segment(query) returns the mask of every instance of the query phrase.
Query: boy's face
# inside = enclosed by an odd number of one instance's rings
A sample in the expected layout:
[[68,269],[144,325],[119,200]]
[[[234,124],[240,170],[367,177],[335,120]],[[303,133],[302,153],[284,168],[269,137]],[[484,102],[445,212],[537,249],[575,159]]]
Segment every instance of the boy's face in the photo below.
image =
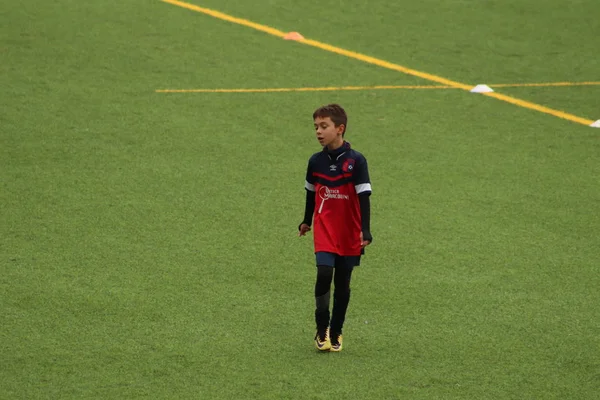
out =
[[344,125],[342,124],[336,127],[330,117],[317,117],[314,121],[314,126],[316,131],[316,135],[319,142],[322,146],[332,147],[332,145],[338,148],[340,144],[343,143],[342,135],[344,131]]

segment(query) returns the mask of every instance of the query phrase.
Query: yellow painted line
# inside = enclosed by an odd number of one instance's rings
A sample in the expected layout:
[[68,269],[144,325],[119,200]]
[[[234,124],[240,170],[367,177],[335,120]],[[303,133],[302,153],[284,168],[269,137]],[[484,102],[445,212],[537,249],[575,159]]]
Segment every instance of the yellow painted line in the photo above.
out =
[[568,120],[582,124],[587,126],[591,125],[595,121],[573,115],[562,111],[549,108],[541,105],[516,98],[498,93],[499,92],[491,92],[487,93],[481,93],[486,96],[495,98],[515,105],[534,110]]
[[268,88],[246,89],[160,89],[155,91],[158,93],[262,93],[285,92],[303,92],[326,91],[349,91],[372,90],[383,90],[406,89],[456,89],[450,86],[428,85],[401,85],[397,86],[387,85],[381,85],[379,86],[352,86],[330,87],[316,87],[294,88]]
[[427,80],[465,90],[471,90],[474,86],[453,81],[445,78],[419,71],[373,57],[347,50],[309,39],[302,39],[299,42],[328,51],[342,55],[368,63],[392,70],[398,71],[408,75],[416,76]]
[[[406,89],[410,90],[419,89],[459,89],[453,86],[429,85],[377,85],[375,86],[351,86],[329,87],[313,87],[291,88],[253,88],[247,89],[243,88],[201,89],[159,89],[155,91],[158,93],[262,93],[285,92],[302,92],[325,91],[350,91],[373,90],[393,90]],[[600,82],[550,82],[546,83],[532,83],[500,84],[493,84],[487,85],[494,88],[501,87],[555,87],[578,86],[589,86],[600,85]]]
[[600,85],[600,82],[551,82],[547,83],[531,83],[509,84],[491,84],[487,86],[496,88],[511,87],[559,87],[582,86],[591,86]]
[[[201,89],[159,89],[155,91],[158,93],[261,93],[284,92],[301,92],[324,91],[349,91],[372,90],[393,90],[406,89],[410,90],[419,89],[459,89],[453,86],[429,85],[377,85],[375,86],[351,86],[329,87],[313,87],[291,88],[253,88],[247,89],[243,88]],[[523,83],[509,84],[490,84],[489,87],[548,87],[571,86],[587,86],[600,85],[600,82],[550,82],[546,83]]]
[[[302,39],[297,42],[318,48],[385,68],[418,77],[444,85],[469,91],[475,86],[450,80],[446,78],[412,69],[359,53],[347,50],[341,48],[317,41],[308,39]],[[284,37],[286,33],[271,27],[253,22],[245,19],[237,18],[221,12],[176,0],[161,0],[161,1],[214,17],[223,20],[245,26],[282,38]],[[530,109],[589,126],[594,121],[583,118],[564,112],[495,92],[484,93],[484,95],[522,107]]]
[[286,33],[271,27],[228,15],[221,12],[206,8],[200,7],[196,5],[176,0],[161,0],[164,2],[194,11],[206,14],[213,17],[237,24],[249,27],[275,36],[282,38],[286,35]]

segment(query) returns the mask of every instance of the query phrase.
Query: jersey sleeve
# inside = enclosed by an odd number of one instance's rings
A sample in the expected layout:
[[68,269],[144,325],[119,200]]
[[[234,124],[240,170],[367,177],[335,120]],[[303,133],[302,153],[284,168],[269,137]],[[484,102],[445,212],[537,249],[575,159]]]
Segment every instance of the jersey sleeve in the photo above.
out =
[[316,181],[314,176],[313,175],[313,163],[314,165],[313,158],[312,156],[308,163],[305,182],[305,189],[312,192],[315,192],[315,187]]
[[370,194],[372,190],[371,188],[371,184],[368,169],[367,159],[362,156],[357,159],[354,175],[354,179],[355,189],[357,194]]

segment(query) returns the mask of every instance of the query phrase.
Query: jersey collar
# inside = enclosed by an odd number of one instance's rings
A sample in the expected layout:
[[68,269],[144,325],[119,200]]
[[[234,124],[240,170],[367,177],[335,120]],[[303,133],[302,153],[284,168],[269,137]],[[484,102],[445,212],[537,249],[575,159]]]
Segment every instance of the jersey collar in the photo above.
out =
[[344,141],[342,145],[338,148],[332,151],[329,151],[326,146],[323,149],[324,152],[326,152],[330,159],[336,159],[338,158],[344,153],[350,149],[350,143],[346,141]]

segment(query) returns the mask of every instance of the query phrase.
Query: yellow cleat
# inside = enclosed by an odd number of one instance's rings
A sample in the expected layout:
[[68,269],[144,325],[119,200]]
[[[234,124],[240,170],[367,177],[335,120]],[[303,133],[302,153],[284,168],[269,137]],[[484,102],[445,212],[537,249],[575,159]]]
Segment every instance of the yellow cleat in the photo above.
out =
[[316,348],[320,351],[329,351],[331,348],[331,343],[329,335],[329,328],[327,328],[325,332],[320,334],[319,335],[319,331],[315,336],[315,344]]
[[339,352],[342,350],[343,344],[343,339],[342,334],[337,334],[332,338],[331,343],[330,351],[335,352]]

